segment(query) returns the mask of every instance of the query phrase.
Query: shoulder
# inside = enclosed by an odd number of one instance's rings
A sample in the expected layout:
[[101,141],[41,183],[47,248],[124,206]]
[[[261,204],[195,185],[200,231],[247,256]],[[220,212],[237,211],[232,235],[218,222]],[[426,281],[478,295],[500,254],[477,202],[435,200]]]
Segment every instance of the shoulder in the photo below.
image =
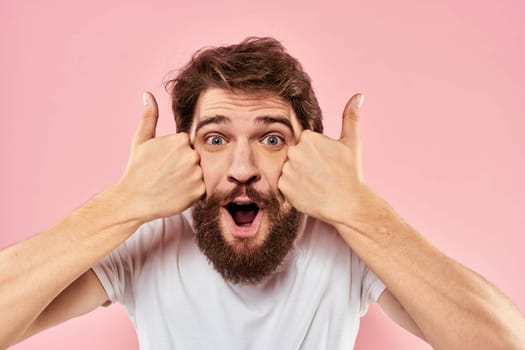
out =
[[337,231],[333,226],[313,217],[305,215],[301,217],[298,230],[297,244],[302,247],[307,246],[319,247],[326,245],[344,245],[346,249],[348,248]]
[[311,217],[305,217],[304,221],[303,228],[299,233],[297,241],[297,246],[298,250],[305,252],[310,255],[322,256],[324,259],[337,261],[338,265],[347,263],[349,268],[353,270],[355,276],[360,275],[364,276],[368,270],[367,266],[342,237],[338,231],[331,225],[318,219]]
[[193,230],[189,218],[192,214],[184,212],[173,216],[155,219],[141,225],[137,231],[127,240],[123,244],[119,249],[122,249],[132,256],[145,255],[150,255],[156,251],[163,250],[167,247],[178,243],[188,237],[193,238]]
[[327,264],[332,263],[341,266],[353,263],[359,263],[355,260],[353,252],[333,226],[315,218],[307,216],[302,224],[299,225],[298,235],[295,247],[299,254],[314,260],[318,263]]

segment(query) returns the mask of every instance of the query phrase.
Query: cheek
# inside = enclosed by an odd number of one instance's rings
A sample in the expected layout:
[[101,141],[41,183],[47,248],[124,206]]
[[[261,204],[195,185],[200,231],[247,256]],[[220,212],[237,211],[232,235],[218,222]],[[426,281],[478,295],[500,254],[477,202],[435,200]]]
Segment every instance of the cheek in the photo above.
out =
[[212,193],[216,190],[220,183],[222,177],[226,170],[220,161],[201,155],[201,159],[200,164],[203,174],[203,179],[205,184],[206,192],[208,193]]
[[279,152],[261,158],[259,167],[263,176],[271,187],[271,189],[277,192],[277,185],[279,178],[281,174],[283,164],[286,160],[286,152]]

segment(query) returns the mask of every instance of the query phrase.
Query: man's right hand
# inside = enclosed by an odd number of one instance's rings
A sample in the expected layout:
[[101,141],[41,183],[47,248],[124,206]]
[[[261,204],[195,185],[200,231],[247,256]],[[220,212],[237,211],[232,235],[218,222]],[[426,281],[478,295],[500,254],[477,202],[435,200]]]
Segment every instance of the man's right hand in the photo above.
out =
[[127,167],[123,176],[115,188],[125,199],[131,210],[130,214],[135,218],[145,222],[156,218],[170,216],[180,213],[204,196],[205,190],[199,156],[197,152],[192,148],[188,134],[183,132],[159,137],[155,137],[155,133],[158,116],[158,107],[154,97],[151,93],[145,92],[143,96],[145,107],[141,121],[133,140],[131,152]]
[[205,191],[198,155],[192,148],[187,133],[181,133],[154,138],[159,110],[152,94],[145,93],[146,105],[140,125],[133,140],[131,154],[125,173],[117,184],[99,194],[56,224],[29,239],[0,250],[0,349],[3,349],[40,331],[90,311],[103,304],[108,297],[91,268],[95,264],[133,234],[141,224],[156,218],[170,216],[181,212],[202,197]]

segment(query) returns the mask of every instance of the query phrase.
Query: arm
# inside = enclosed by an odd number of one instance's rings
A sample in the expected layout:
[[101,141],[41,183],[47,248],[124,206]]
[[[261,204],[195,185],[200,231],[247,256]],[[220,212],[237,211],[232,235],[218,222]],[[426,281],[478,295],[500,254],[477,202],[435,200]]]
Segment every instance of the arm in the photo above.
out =
[[95,273],[90,269],[72,283],[57,296],[40,314],[29,326],[27,329],[15,342],[19,342],[33,335],[73,318],[87,313],[92,311],[106,302],[108,298],[104,289],[100,283]]
[[0,251],[0,348],[4,348],[43,328],[59,323],[71,317],[92,310],[107,298],[100,293],[101,287],[94,283],[94,274],[88,271],[94,264],[128,238],[143,223],[159,217],[164,217],[180,213],[204,194],[204,186],[197,153],[190,147],[188,135],[183,133],[155,138],[155,131],[158,114],[156,103],[152,95],[146,94],[148,103],[133,141],[131,154],[126,171],[118,183],[101,193],[57,224],[27,240]]
[[[69,285],[83,274],[100,259],[128,237],[139,227],[141,221],[126,219],[122,213],[107,215],[115,209],[124,206],[116,200],[110,190],[103,193],[67,217],[61,222],[47,230],[27,240],[0,251],[0,308],[2,312],[0,319],[0,349],[21,340],[52,301]],[[90,309],[83,305],[86,300],[79,300],[79,309]]]
[[421,330],[415,322],[399,302],[392,294],[388,289],[386,289],[379,297],[377,302],[383,311],[388,317],[399,325],[406,330],[420,338],[426,341],[425,337]]
[[310,131],[304,131],[298,144],[288,149],[288,161],[284,164],[278,187],[292,205],[301,211],[333,225],[347,243],[385,284],[389,291],[410,317],[422,334],[424,339],[437,349],[514,349],[525,348],[525,321],[519,312],[505,296],[482,277],[446,256],[430,244],[415,230],[407,224],[378,196],[364,182],[361,165],[361,148],[358,127],[358,111],[363,98],[356,94],[348,103],[343,114],[343,125],[341,138],[337,141]]
[[392,294],[415,322],[427,341],[437,349],[471,348],[476,349],[522,349],[525,344],[525,322],[519,312],[505,296],[484,278],[441,253],[393,212],[387,204],[379,198],[370,194],[374,202],[364,206],[368,208],[362,213],[367,216],[356,221],[335,224],[344,239],[355,250],[386,285]]
[[337,228],[347,243],[361,256],[366,263],[388,287],[391,292],[422,331],[426,340],[437,349],[471,348],[480,349],[522,349],[525,345],[525,322],[519,312],[500,291],[481,276],[446,256],[430,244],[417,232],[396,215],[390,207],[376,195],[369,194],[372,203],[364,204],[366,219],[362,217],[349,223],[337,223]]

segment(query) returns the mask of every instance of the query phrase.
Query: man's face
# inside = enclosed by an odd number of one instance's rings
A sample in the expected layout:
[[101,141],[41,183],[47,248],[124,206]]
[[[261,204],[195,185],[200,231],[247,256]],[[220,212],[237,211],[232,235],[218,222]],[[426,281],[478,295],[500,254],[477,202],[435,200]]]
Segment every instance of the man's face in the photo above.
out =
[[219,272],[226,278],[235,282],[256,283],[272,273],[279,265],[293,245],[297,229],[298,214],[278,191],[277,185],[289,146],[295,144],[301,131],[300,125],[290,104],[279,96],[238,93],[211,87],[202,93],[197,103],[190,136],[195,149],[200,155],[206,191],[206,199],[197,204],[193,212],[197,234],[197,243]]

